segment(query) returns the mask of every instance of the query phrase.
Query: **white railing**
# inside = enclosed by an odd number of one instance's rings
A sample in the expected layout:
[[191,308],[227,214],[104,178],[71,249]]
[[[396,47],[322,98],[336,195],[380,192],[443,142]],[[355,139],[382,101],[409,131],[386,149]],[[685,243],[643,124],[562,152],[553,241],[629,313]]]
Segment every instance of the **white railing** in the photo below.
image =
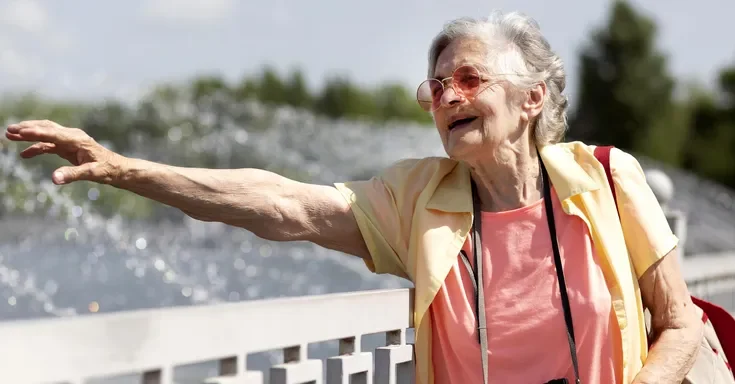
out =
[[682,272],[687,282],[688,287],[691,294],[720,305],[731,311],[735,311],[735,252],[725,252],[716,254],[702,254],[691,257],[685,258],[682,263]]
[[[397,289],[200,306],[133,311],[65,318],[0,323],[0,383],[24,384],[59,383],[82,384],[85,380],[139,373],[142,384],[173,384],[173,368],[194,363],[218,361],[220,375],[203,381],[210,384],[259,384],[264,382],[263,372],[246,370],[247,356],[264,351],[282,350],[283,363],[272,366],[268,372],[269,383],[320,383],[326,378],[326,383],[407,383],[413,381],[413,345],[406,343],[406,330],[412,327],[412,289]],[[735,254],[687,257],[681,267],[693,293],[729,308],[735,307]],[[339,355],[323,360],[306,358],[308,345],[333,340],[339,340]],[[360,337],[378,333],[386,333],[385,346],[376,348],[374,353],[362,350]]]
[[[175,366],[215,360],[219,360],[220,376],[206,380],[210,383],[263,383],[262,372],[245,370],[247,355],[282,348],[284,363],[271,367],[269,377],[271,383],[321,383],[325,375],[327,383],[407,383],[413,380],[413,346],[406,343],[406,330],[412,326],[412,292],[408,289],[397,289],[258,301],[195,307],[157,309],[53,319],[0,323],[0,384],[70,383],[82,384],[86,379],[140,373],[143,384],[171,384]],[[322,360],[309,360],[305,354],[308,344],[339,339],[339,356],[327,359],[325,373]],[[386,332],[386,346],[376,348],[375,354],[361,351],[360,336]]]

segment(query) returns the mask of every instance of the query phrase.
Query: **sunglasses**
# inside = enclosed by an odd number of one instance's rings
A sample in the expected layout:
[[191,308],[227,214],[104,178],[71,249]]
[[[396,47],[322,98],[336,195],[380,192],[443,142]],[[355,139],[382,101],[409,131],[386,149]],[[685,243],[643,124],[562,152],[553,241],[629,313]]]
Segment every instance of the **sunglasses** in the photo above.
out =
[[[489,77],[484,75],[475,66],[469,65],[463,65],[455,69],[452,76],[442,79],[428,79],[422,82],[418,87],[416,96],[418,102],[422,109],[428,112],[433,112],[441,106],[441,99],[446,88],[451,86],[457,94],[467,99],[473,98],[483,91],[489,88]],[[445,85],[450,81],[449,85]]]

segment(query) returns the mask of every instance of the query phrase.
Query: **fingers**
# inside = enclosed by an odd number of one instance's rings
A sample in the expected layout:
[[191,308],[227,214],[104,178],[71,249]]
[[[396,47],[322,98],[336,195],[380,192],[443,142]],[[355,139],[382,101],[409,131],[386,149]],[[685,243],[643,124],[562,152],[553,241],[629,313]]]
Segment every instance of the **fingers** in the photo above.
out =
[[30,146],[21,152],[20,155],[23,158],[31,158],[39,155],[46,154],[55,154],[57,149],[56,145],[52,143],[45,143],[37,143]]
[[[97,144],[86,133],[79,129],[64,127],[54,122],[46,120],[29,120],[7,126],[6,134],[7,138],[13,141],[37,141],[32,145],[28,147],[19,154],[24,158],[30,158],[44,154],[56,154],[75,164],[85,161],[87,163],[76,166],[61,167],[54,172],[52,176],[53,182],[58,185],[71,183],[80,180],[89,180],[94,181],[97,177],[104,178],[109,167],[102,165],[90,150],[87,144]],[[82,151],[84,160],[81,159],[78,151]]]
[[82,180],[95,180],[95,176],[100,173],[97,168],[100,163],[86,163],[79,166],[70,166],[58,168],[52,175],[52,180],[55,184],[60,185]]
[[52,121],[46,120],[28,120],[17,123],[8,125],[7,131],[13,133],[17,133],[21,130],[27,128],[41,126],[60,126]]
[[5,134],[7,138],[13,141],[21,141],[22,139],[20,135],[16,133],[12,133],[8,131],[6,131],[6,134]]
[[9,125],[6,132],[6,137],[11,140],[16,141],[37,141],[64,145],[78,142],[86,136],[82,131],[64,127],[51,121],[45,120],[31,120]]

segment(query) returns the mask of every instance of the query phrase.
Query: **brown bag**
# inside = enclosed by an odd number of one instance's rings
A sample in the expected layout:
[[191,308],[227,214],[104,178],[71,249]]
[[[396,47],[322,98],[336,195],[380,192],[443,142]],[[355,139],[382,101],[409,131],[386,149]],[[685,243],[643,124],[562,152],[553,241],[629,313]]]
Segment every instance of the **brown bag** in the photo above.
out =
[[[722,308],[698,298],[691,297],[704,323],[704,336],[700,344],[698,357],[683,382],[685,384],[735,384],[735,377],[731,369],[727,356],[735,357],[735,319]],[[594,155],[603,166],[607,175],[608,182],[612,190],[613,197],[616,197],[609,163],[611,146],[595,147]],[[647,331],[651,329],[650,311],[644,310]],[[717,329],[710,319],[711,315],[717,323]],[[728,343],[724,347],[721,339]],[[649,349],[652,341],[649,339]]]

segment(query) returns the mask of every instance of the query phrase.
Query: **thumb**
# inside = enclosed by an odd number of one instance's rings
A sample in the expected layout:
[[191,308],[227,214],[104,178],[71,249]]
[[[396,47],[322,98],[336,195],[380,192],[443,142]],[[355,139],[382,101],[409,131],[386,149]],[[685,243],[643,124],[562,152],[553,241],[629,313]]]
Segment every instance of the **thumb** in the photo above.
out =
[[59,167],[53,174],[52,177],[53,182],[58,185],[67,184],[81,180],[91,180],[93,176],[93,171],[96,163],[86,163],[81,165],[72,167],[72,166]]

